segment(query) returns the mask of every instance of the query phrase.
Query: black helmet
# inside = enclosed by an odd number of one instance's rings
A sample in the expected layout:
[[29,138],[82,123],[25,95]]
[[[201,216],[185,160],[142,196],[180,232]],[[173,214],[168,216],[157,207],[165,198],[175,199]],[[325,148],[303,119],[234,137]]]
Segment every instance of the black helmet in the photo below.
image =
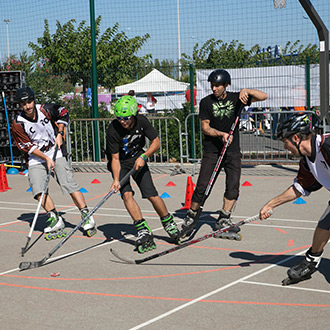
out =
[[285,120],[280,123],[277,129],[277,138],[280,139],[287,138],[296,133],[308,134],[312,131],[310,118],[305,114],[294,114],[289,117]]
[[18,89],[16,92],[16,101],[18,102],[33,101],[35,98],[35,94],[33,90],[29,87],[25,87]]
[[229,73],[225,70],[221,69],[217,69],[212,72],[211,73],[208,78],[208,81],[211,82],[231,85],[231,78]]

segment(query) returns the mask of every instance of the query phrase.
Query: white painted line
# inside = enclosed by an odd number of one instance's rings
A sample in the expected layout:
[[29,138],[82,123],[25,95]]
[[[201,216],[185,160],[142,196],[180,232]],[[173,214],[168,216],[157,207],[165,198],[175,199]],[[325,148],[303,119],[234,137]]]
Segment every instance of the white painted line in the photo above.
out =
[[284,289],[291,289],[307,291],[323,293],[326,293],[330,294],[330,291],[326,290],[313,289],[309,288],[298,287],[288,286],[284,286],[277,284],[266,283],[249,281],[242,281],[242,283],[244,283],[256,285],[266,286],[283,288]]
[[145,322],[130,329],[128,330],[135,330],[140,329],[152,323],[159,321],[159,320],[168,316],[180,310],[190,306],[198,302],[222,291],[235,285],[245,281],[250,278],[266,271],[290,260],[296,257],[298,255],[303,254],[308,250],[305,250],[294,256],[291,256],[279,262],[279,263],[268,266],[260,270],[253,273],[242,278],[232,282],[222,287],[210,292],[182,305],[167,312]]

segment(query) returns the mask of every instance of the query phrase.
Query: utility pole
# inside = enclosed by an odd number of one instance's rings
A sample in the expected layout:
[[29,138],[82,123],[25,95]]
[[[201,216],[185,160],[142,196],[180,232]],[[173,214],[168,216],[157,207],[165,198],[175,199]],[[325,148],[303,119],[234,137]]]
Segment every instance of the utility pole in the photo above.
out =
[[9,44],[9,38],[8,27],[8,23],[12,22],[10,21],[12,20],[6,19],[3,21],[6,23],[6,27],[7,43],[7,56],[9,60],[10,55]]

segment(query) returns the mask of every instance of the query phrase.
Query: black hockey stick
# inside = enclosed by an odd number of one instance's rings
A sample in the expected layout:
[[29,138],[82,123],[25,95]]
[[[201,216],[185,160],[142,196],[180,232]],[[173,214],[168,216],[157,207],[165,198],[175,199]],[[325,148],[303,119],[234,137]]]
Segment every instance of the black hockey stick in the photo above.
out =
[[[198,243],[207,239],[215,236],[221,233],[227,232],[235,227],[241,226],[245,224],[259,219],[259,214],[252,217],[242,220],[237,223],[231,225],[217,230],[203,236],[199,238],[188,241],[167,250],[152,255],[142,259],[131,259],[124,257],[120,256],[116,251],[110,248],[110,252],[117,258],[122,261],[131,264],[140,264],[157,258],[163,256],[181,249],[194,244]],[[271,215],[273,212],[270,210],[267,212]]]
[[[21,256],[23,257],[24,255],[31,246],[28,248],[29,243],[31,239],[32,234],[34,230],[39,213],[43,199],[47,189],[49,183],[52,170],[53,169],[49,168],[48,172],[39,202],[33,219],[29,233],[27,237],[27,241],[25,246],[21,249]],[[56,156],[58,151],[58,147],[56,144],[54,154],[52,159],[54,163],[56,160]]]
[[[196,223],[198,220],[203,210],[204,205],[206,201],[214,183],[215,178],[218,172],[224,156],[227,149],[230,141],[230,137],[234,134],[234,131],[240,118],[241,113],[243,109],[246,106],[240,101],[239,100],[240,106],[239,104],[239,109],[235,120],[230,129],[228,138],[226,143],[223,147],[212,174],[205,191],[201,202],[199,208],[195,217],[194,223]],[[181,237],[185,237],[188,233],[192,231],[193,230],[190,230],[186,232],[181,234]]]
[[[33,262],[21,262],[19,265],[19,269],[22,270],[37,268],[43,265],[61,246],[80,228],[88,218],[94,214],[105,202],[111,196],[115,193],[115,189],[113,187],[113,189],[109,191],[95,207],[82,219],[76,227],[53,248],[42,260]],[[121,183],[118,184],[123,185],[136,170],[134,166],[123,178],[120,182]]]

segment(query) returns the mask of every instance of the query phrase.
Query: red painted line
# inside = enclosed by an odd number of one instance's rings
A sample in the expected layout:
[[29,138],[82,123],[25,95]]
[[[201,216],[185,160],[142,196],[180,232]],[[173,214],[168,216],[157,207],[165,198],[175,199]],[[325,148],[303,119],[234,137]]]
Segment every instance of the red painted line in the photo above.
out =
[[[179,298],[164,297],[150,296],[128,295],[120,294],[102,293],[96,292],[88,292],[72,290],[57,289],[51,288],[21,285],[14,284],[0,283],[0,285],[12,287],[31,289],[38,290],[47,291],[68,293],[88,295],[101,296],[115,297],[122,298],[147,299],[156,300],[179,301],[183,301],[187,302],[192,301],[195,299]],[[236,301],[214,300],[200,300],[200,302],[212,303],[231,304],[237,304],[260,305],[283,306],[311,307],[322,307],[329,308],[330,306],[329,304],[311,304],[289,303],[263,302],[241,301]]]
[[2,225],[0,225],[0,229],[1,228],[15,224],[20,224],[21,221],[19,220],[15,221],[14,222]]
[[292,239],[288,240],[288,242],[287,246],[293,246],[294,244],[294,240],[290,240]]
[[284,234],[287,234],[287,232],[279,228],[275,228],[275,229]]

